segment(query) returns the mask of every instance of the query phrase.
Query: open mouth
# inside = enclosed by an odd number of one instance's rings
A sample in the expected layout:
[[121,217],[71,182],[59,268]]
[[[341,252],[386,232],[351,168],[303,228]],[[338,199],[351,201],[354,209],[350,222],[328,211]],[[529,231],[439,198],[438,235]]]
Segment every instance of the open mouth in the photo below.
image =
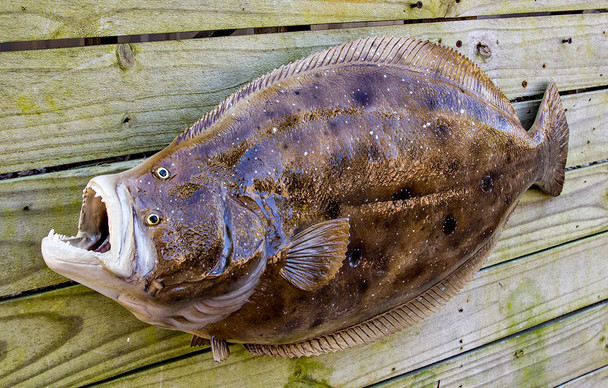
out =
[[88,184],[83,192],[83,199],[78,228],[78,233],[74,236],[66,236],[56,233],[52,230],[42,243],[42,251],[44,259],[50,267],[61,273],[61,269],[71,273],[78,270],[72,267],[80,265],[93,266],[101,266],[115,275],[122,277],[128,277],[132,275],[134,270],[133,261],[134,250],[132,208],[130,196],[126,186],[118,182],[119,174],[96,176]]
[[103,254],[111,250],[110,232],[108,211],[103,197],[92,187],[88,187],[84,189],[83,198],[83,202],[79,224],[79,233],[75,236],[66,236],[55,233],[52,229],[48,237],[53,239],[54,242],[61,242],[73,247],[86,251],[90,251],[99,254]]

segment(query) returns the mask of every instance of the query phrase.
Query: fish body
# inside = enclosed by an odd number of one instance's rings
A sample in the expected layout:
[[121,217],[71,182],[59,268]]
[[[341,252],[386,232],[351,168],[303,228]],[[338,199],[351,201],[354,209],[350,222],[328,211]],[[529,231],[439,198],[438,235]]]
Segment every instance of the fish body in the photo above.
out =
[[426,317],[456,293],[483,264],[522,194],[534,183],[550,195],[558,195],[563,184],[569,127],[554,83],[549,86],[533,128],[526,132],[509,102],[488,77],[463,56],[434,44],[401,38],[368,38],[338,46],[273,71],[231,96],[162,151],[131,170],[119,174],[94,178],[85,190],[78,236],[71,238],[52,234],[43,241],[43,255],[50,267],[118,301],[144,321],[167,328],[185,331],[210,340],[216,360],[227,357],[226,342],[244,343],[250,352],[291,357],[324,353],[375,340]]

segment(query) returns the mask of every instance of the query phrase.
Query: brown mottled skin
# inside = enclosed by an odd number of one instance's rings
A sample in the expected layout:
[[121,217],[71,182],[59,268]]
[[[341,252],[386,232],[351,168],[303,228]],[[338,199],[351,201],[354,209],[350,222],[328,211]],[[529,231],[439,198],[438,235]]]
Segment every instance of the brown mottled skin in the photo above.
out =
[[210,339],[214,361],[228,358],[227,341],[242,343],[252,353],[293,357],[320,354],[370,342],[423,319],[456,294],[482,265],[523,193],[534,183],[550,195],[558,195],[563,187],[569,129],[555,83],[549,84],[530,134],[523,129],[509,101],[477,66],[453,51],[425,42],[402,38],[367,38],[337,46],[277,69],[241,89],[192,126],[164,150],[127,172],[93,178],[85,188],[78,235],[70,237],[51,232],[42,241],[41,251],[49,267],[118,301],[147,323],[195,334],[194,344]]
[[[165,286],[151,298],[162,304],[184,303],[203,295],[222,295],[257,261],[273,257],[278,247],[296,233],[323,220],[347,217],[350,221],[350,241],[346,258],[337,275],[327,285],[314,291],[300,290],[278,275],[279,266],[270,261],[247,303],[228,317],[196,332],[203,337],[213,336],[232,342],[278,344],[292,342],[330,333],[354,325],[409,301],[450,274],[502,230],[507,217],[525,190],[540,178],[544,166],[539,148],[514,115],[501,111],[470,92],[437,78],[389,65],[345,64],[295,75],[246,98],[197,138],[174,143],[133,171],[128,185],[135,200],[136,216],[144,217],[149,210],[161,211],[163,224],[147,229],[157,243],[158,265],[145,279],[148,284],[155,278]],[[185,283],[186,278],[200,279],[216,265],[217,252],[223,249],[223,222],[227,222],[233,235],[235,265],[230,267],[230,275]],[[227,193],[228,207],[245,211],[243,216],[224,218],[221,192]],[[158,181],[149,171],[162,165],[175,173],[169,181]],[[239,240],[248,242],[240,251],[236,249]],[[256,247],[264,251],[251,259]]]

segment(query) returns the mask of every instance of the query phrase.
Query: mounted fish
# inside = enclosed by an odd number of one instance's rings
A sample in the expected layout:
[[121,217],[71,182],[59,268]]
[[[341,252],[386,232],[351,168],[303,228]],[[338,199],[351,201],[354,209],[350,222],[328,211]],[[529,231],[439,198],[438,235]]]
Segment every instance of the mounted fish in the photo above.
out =
[[452,50],[426,42],[401,38],[367,38],[331,48],[273,71],[236,92],[160,152],[129,171],[93,178],[84,190],[78,235],[71,237],[51,233],[42,242],[42,252],[48,267],[119,302],[146,323],[194,334],[193,344],[210,341],[216,361],[228,357],[227,342],[242,343],[252,353],[293,357],[320,354],[374,341],[425,318],[457,293],[483,264],[522,194],[534,183],[549,195],[558,195],[562,189],[567,151],[568,127],[556,86],[550,83],[533,127],[526,133],[509,101],[477,66]]

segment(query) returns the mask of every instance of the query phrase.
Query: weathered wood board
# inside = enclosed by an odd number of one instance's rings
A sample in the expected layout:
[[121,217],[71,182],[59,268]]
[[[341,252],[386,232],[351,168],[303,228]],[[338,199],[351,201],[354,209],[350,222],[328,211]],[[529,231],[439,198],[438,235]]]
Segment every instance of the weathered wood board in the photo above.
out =
[[608,330],[608,303],[603,301],[601,305],[595,306],[548,324],[543,324],[523,333],[463,354],[448,360],[381,385],[384,388],[395,387],[456,386],[468,387],[477,386],[506,387],[552,386],[557,382],[567,382],[583,373],[590,372],[605,365]]
[[523,0],[500,2],[489,0],[425,0],[418,5],[416,1],[361,0],[319,1],[312,0],[286,1],[258,0],[254,1],[190,0],[168,0],[161,3],[132,0],[113,0],[100,2],[88,0],[69,1],[65,0],[53,1],[50,7],[47,1],[26,0],[18,2],[7,1],[0,3],[0,42],[49,39],[94,37],[190,31],[233,29],[252,27],[283,26],[372,21],[436,18],[451,18],[476,15],[494,15],[554,11],[563,11],[606,8],[605,2],[600,0],[589,1],[579,0],[556,0],[549,2],[534,2]]
[[[158,383],[161,378],[172,384],[194,383],[204,373],[215,384],[235,384],[247,375],[256,385],[286,383],[292,378],[326,380],[332,385],[366,385],[426,365],[515,333],[604,299],[608,296],[605,274],[597,269],[605,266],[602,254],[608,241],[608,231],[566,245],[481,271],[472,282],[440,311],[425,321],[377,343],[324,356],[294,360],[248,355],[240,345],[231,346],[232,355],[226,363],[215,364],[207,350],[199,351],[192,357],[152,370],[146,370],[124,380],[125,386],[135,386],[145,382]],[[140,322],[125,309],[107,298],[81,286],[73,287],[0,303],[0,319],[6,356],[2,363],[0,385],[9,387],[21,382],[36,386],[46,384],[62,386],[84,384],[191,351],[187,335],[155,328]],[[308,368],[297,376],[299,368]]]
[[602,388],[608,386],[608,365],[600,368],[596,370],[569,381],[557,387],[561,388],[570,388],[581,387],[598,388]]
[[[604,85],[608,76],[608,14],[596,14],[427,23],[373,28],[315,31],[122,45],[0,53],[0,117],[0,173],[67,164],[159,149],[237,88],[274,68],[326,47],[368,35],[402,35],[437,41],[454,48],[461,41],[460,51],[477,62],[510,98],[542,94],[550,79],[555,80],[562,91]],[[485,45],[491,54],[488,58],[479,56],[478,43]],[[571,43],[563,43],[563,39],[571,39]]]
[[[408,3],[380,0],[344,1],[338,6],[321,1],[282,2],[255,0],[246,2],[188,1],[144,4],[137,0],[98,2],[26,2],[0,4],[0,42],[46,39],[358,21],[417,20],[414,24],[202,39],[0,53],[0,173],[86,162],[160,149],[227,95],[269,70],[329,46],[367,35],[402,35],[443,42],[477,62],[511,99],[528,99],[514,104],[525,125],[532,123],[540,95],[551,78],[568,94],[563,96],[571,131],[566,183],[561,197],[550,198],[535,190],[527,191],[484,269],[455,298],[431,318],[377,343],[323,356],[290,360],[248,355],[241,345],[231,345],[232,356],[226,363],[214,364],[208,348],[189,348],[190,336],[142,324],[118,304],[80,285],[47,289],[67,280],[45,268],[39,252],[39,242],[51,227],[62,233],[75,233],[83,186],[94,175],[120,171],[140,162],[135,160],[0,181],[0,386],[76,386],[99,383],[114,386],[172,385],[248,386],[362,386],[379,383],[389,386],[542,386],[562,384],[569,387],[606,385],[608,377],[607,327],[608,285],[608,117],[608,13],[577,13],[607,6],[604,1],[510,1],[471,0],[453,1],[428,0]],[[441,20],[447,18],[486,15],[478,20]],[[531,15],[502,18],[496,16],[524,12]],[[577,11],[549,16],[546,11]],[[418,22],[426,18],[438,18],[433,22]]]
[[[3,221],[0,225],[2,240],[0,247],[0,296],[56,284],[67,280],[46,267],[40,254],[40,241],[52,227],[59,233],[73,235],[76,231],[80,206],[82,189],[90,178],[97,175],[119,171],[135,165],[138,160],[97,167],[72,170],[0,182],[0,216]],[[563,193],[554,199],[535,190],[528,190],[507,225],[501,239],[489,259],[489,265],[608,229],[608,163],[568,171]]]

